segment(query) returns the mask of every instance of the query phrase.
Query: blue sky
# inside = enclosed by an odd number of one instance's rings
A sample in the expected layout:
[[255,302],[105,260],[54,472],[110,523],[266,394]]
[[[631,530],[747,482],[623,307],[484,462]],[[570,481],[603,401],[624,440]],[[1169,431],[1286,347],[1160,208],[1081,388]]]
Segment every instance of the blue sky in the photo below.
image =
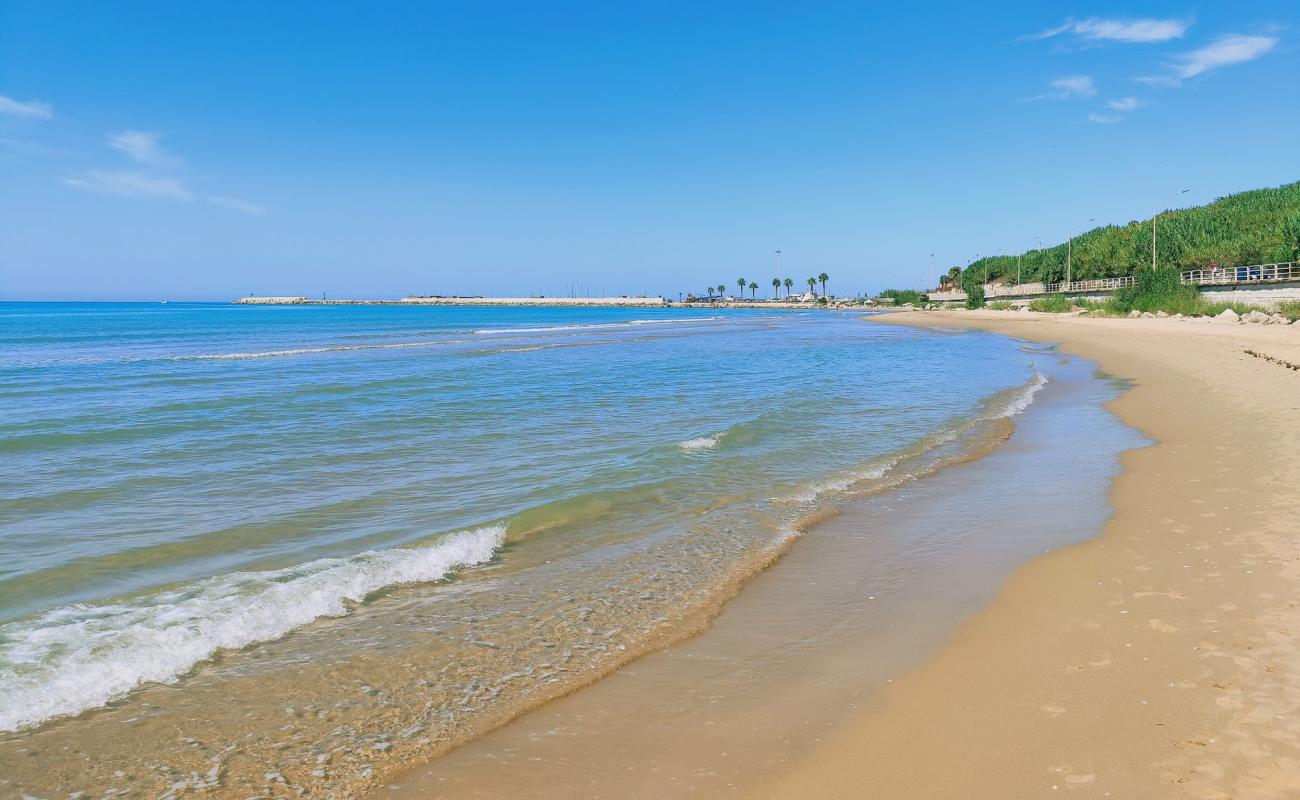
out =
[[1300,178],[1300,7],[1294,1],[1195,5],[768,3],[458,4],[0,2],[0,299],[224,299],[251,293],[378,297],[423,293],[678,293],[751,277],[767,289],[780,247],[783,273],[797,280],[826,270],[841,294],[928,283],[931,252],[940,270],[973,257],[1062,241],[1073,228],[1145,217],[1160,197],[1186,187],[1183,205]]

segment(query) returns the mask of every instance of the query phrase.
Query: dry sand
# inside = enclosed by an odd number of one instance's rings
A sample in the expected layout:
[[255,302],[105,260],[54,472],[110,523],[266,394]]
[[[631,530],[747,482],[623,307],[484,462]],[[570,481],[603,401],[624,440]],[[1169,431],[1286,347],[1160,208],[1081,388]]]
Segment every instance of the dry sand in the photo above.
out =
[[1122,419],[1158,442],[1154,447],[1128,452],[1112,493],[1116,514],[1100,537],[1035,560],[1016,571],[991,607],[970,619],[935,657],[891,686],[878,706],[864,710],[758,794],[775,798],[1015,798],[1055,796],[1133,798],[1300,798],[1300,430],[1300,370],[1300,328],[1166,319],[1100,319],[988,311],[890,314],[890,323],[978,327],[1040,342],[1061,342],[1063,350],[1096,361],[1107,373],[1136,380],[1136,387],[1112,405]]

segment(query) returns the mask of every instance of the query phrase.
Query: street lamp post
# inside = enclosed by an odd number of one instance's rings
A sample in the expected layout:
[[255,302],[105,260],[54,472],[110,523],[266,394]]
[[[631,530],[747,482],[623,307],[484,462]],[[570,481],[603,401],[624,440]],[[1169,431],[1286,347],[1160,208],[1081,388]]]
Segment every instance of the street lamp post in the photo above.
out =
[[776,258],[776,276],[779,282],[781,278],[780,269],[780,259],[782,251],[778,248],[775,252]]
[[1152,270],[1155,271],[1157,267],[1156,235],[1157,221],[1157,209],[1170,199],[1179,195],[1187,193],[1189,188],[1173,193],[1163,198],[1153,206],[1152,215]]
[[[1072,279],[1072,240],[1076,234],[1072,230],[1067,248],[1067,270],[1065,282],[1062,289],[1062,292],[1068,291],[1069,285]],[[1088,225],[1095,221],[1095,218],[1088,220]]]

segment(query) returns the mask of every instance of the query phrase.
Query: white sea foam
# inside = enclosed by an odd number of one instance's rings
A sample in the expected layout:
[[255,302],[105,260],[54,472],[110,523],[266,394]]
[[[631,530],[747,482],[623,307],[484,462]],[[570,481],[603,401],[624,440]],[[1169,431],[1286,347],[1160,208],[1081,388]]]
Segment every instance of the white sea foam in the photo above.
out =
[[862,481],[879,479],[885,476],[895,465],[897,461],[891,460],[882,464],[878,464],[865,468],[846,471],[825,480],[807,485],[803,490],[789,498],[785,498],[785,502],[801,503],[814,501],[827,492],[842,491]]
[[1021,389],[1021,391],[1014,395],[1006,407],[998,416],[1010,418],[1024,412],[1032,403],[1036,394],[1047,384],[1048,379],[1036,371],[1033,379]]
[[515,328],[478,329],[472,332],[482,335],[537,333],[619,328],[631,326],[705,322],[720,319],[716,316],[708,317],[657,319],[640,319],[615,322]]
[[451,533],[426,546],[370,551],[346,558],[324,558],[282,570],[237,573],[213,578],[137,600],[98,606],[79,604],[56,609],[36,617],[0,626],[0,731],[11,731],[104,705],[147,682],[172,682],[217,651],[276,639],[319,618],[346,616],[349,602],[355,603],[388,586],[443,580],[452,570],[489,561],[505,540],[504,524]]
[[234,360],[282,357],[307,354],[372,350],[399,349],[461,343],[455,340],[429,340],[423,341],[377,344],[342,345],[262,351],[169,356],[167,360]]
[[726,431],[706,436],[689,439],[678,443],[677,447],[685,451],[692,451],[709,449],[713,449],[718,445]]

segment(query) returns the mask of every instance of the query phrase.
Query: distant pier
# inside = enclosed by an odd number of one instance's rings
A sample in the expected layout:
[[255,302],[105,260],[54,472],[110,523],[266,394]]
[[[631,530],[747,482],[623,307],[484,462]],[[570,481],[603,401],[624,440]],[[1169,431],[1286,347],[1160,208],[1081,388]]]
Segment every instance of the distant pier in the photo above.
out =
[[832,298],[827,305],[805,300],[776,301],[725,299],[709,300],[701,298],[693,302],[673,301],[660,296],[576,297],[497,297],[443,296],[410,296],[399,299],[312,299],[305,296],[250,296],[235,299],[232,303],[243,305],[344,305],[510,307],[619,307],[642,308],[695,307],[779,309],[841,308],[849,306],[863,306],[865,302],[856,298]]
[[410,296],[398,299],[313,299],[303,296],[246,296],[235,300],[234,304],[253,305],[431,305],[454,306],[487,306],[602,307],[653,307],[669,305],[662,296],[576,297],[492,297],[470,296]]

